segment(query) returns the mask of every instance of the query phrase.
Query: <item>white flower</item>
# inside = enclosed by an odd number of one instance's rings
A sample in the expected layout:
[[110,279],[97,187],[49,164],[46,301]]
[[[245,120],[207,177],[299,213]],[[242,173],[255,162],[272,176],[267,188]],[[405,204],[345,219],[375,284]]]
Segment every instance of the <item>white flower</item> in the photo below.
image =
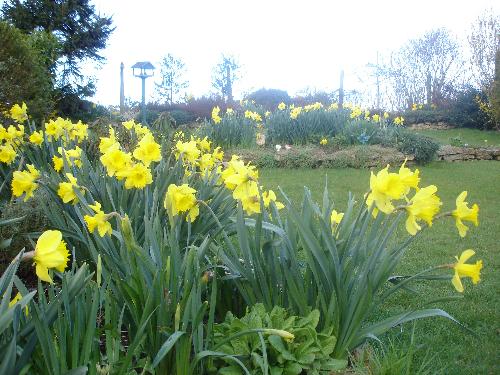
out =
[[286,150],[290,150],[291,148],[291,146],[287,144],[284,146]]
[[277,152],[279,152],[281,150],[282,146],[278,144],[276,144],[275,147]]

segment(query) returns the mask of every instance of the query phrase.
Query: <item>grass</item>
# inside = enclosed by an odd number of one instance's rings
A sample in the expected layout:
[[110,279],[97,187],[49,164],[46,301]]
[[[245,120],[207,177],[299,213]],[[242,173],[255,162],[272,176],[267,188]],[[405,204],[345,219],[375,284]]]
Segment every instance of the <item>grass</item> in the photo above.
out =
[[[500,202],[499,198],[500,174],[500,163],[488,161],[450,163],[436,162],[421,168],[421,186],[436,184],[445,211],[453,209],[456,196],[463,190],[470,192],[466,200],[480,205],[479,227],[472,227],[464,240],[459,237],[454,222],[449,218],[435,222],[433,226],[416,238],[399,269],[399,274],[413,274],[432,265],[452,263],[455,256],[472,247],[476,252],[475,259],[483,259],[482,282],[473,286],[467,279],[463,298],[455,301],[432,304],[431,307],[441,307],[476,333],[477,337],[466,332],[457,325],[443,319],[434,318],[420,321],[416,328],[416,342],[430,349],[430,354],[436,354],[437,367],[443,368],[445,374],[487,374],[500,373],[500,365],[498,361],[498,349],[500,345],[500,244]],[[301,170],[263,169],[260,173],[260,180],[266,188],[276,189],[279,185],[295,202],[300,202],[304,185],[309,186],[316,201],[320,202],[326,178],[330,193],[340,209],[344,209],[349,190],[360,198],[368,188],[370,171],[355,169],[305,169]],[[449,282],[435,281],[416,285],[417,296],[402,294],[388,303],[380,317],[411,307],[422,307],[426,301],[441,297],[459,295]],[[404,335],[410,336],[411,324],[400,328]],[[401,230],[399,235],[406,236],[405,231]]]
[[415,130],[415,132],[433,138],[441,144],[450,144],[452,138],[460,139],[462,144],[468,144],[469,146],[500,147],[500,131],[484,131],[476,129],[462,128],[456,128],[454,129],[435,129]]

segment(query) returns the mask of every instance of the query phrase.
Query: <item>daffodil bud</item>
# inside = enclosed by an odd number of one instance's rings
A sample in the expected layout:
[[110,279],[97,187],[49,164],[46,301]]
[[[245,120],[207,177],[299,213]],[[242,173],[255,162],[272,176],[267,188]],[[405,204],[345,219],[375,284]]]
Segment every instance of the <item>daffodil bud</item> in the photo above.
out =
[[283,330],[273,329],[266,329],[263,331],[265,334],[272,335],[276,335],[282,337],[285,341],[290,342],[291,342],[294,340],[295,336],[291,333],[287,331]]
[[123,238],[124,241],[128,249],[133,249],[135,245],[135,241],[133,233],[133,229],[132,229],[130,220],[127,214],[126,216],[121,218],[121,230]]

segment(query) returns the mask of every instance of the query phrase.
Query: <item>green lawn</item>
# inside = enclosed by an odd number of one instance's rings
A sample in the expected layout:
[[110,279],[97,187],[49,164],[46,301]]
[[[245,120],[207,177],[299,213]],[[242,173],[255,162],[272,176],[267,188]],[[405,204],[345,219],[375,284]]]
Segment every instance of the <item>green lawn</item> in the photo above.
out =
[[[476,259],[483,259],[482,281],[474,287],[467,279],[463,298],[457,301],[436,304],[431,306],[443,308],[478,334],[478,338],[468,334],[458,326],[444,319],[433,318],[417,322],[417,343],[429,348],[432,354],[437,354],[436,365],[440,368],[445,367],[444,374],[491,374],[500,373],[500,363],[498,359],[498,351],[500,347],[500,199],[500,162],[484,161],[455,163],[436,162],[421,168],[421,187],[434,183],[443,202],[443,210],[453,209],[456,196],[463,190],[470,192],[467,199],[470,203],[476,202],[480,205],[479,227],[472,227],[466,238],[460,239],[453,221],[449,218],[437,222],[416,239],[399,270],[400,274],[414,273],[433,265],[453,262],[453,257],[465,249],[472,248],[476,251]],[[265,188],[275,189],[279,186],[295,201],[300,201],[304,184],[310,188],[315,199],[320,203],[326,176],[330,193],[340,209],[344,208],[349,190],[359,197],[368,189],[370,170],[338,169],[295,170],[269,169],[260,171],[261,181]],[[423,302],[444,296],[458,295],[449,281],[418,284],[418,296],[404,294],[389,303],[381,316],[412,306],[423,306]],[[404,337],[412,329],[409,324],[402,328]],[[398,234],[407,236],[402,229]]]
[[424,130],[415,130],[415,132],[433,138],[442,144],[450,144],[452,138],[459,138],[462,144],[467,144],[471,146],[491,146],[500,147],[500,131],[484,131],[476,129],[460,128],[456,128],[454,129],[450,129],[436,130],[432,129]]

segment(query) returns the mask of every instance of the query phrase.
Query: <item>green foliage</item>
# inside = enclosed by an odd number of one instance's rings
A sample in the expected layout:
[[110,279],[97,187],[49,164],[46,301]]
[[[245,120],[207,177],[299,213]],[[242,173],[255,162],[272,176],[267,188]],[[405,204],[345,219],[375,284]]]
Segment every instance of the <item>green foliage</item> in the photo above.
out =
[[5,22],[0,21],[0,64],[0,119],[3,112],[10,108],[13,104],[25,102],[28,106],[33,117],[40,120],[52,111],[52,100],[50,74],[43,60],[48,58],[40,48],[41,42],[54,41],[40,33],[35,33],[29,36],[22,34],[19,30]]
[[[68,327],[71,323],[69,316],[61,316],[61,310],[66,309],[74,303],[81,292],[86,286],[90,279],[87,265],[69,271],[62,275],[63,293],[53,286],[49,286],[46,291],[47,297],[41,283],[38,284],[38,290],[29,292],[24,285],[16,276],[16,272],[23,253],[21,252],[14,262],[10,264],[0,279],[0,353],[2,353],[2,361],[0,365],[0,372],[7,375],[25,372],[36,367],[35,373],[44,373],[49,374],[60,373],[57,367],[52,367],[51,359],[58,362],[57,355],[53,348],[54,337],[50,328],[57,325]],[[45,358],[46,362],[32,363],[35,348],[51,351],[52,358]],[[12,309],[9,304],[14,284],[22,296]],[[73,341],[83,339],[89,349],[94,340],[86,334],[85,337],[73,337]],[[36,293],[38,297],[37,302],[33,298]],[[80,347],[74,347],[77,351]],[[69,368],[73,368],[70,363]]]
[[[308,374],[325,374],[331,371],[345,369],[347,361],[337,360],[330,358],[334,348],[336,339],[331,333],[331,329],[321,332],[316,331],[319,320],[319,310],[314,310],[304,317],[290,316],[285,309],[275,306],[270,312],[266,312],[264,305],[256,304],[239,320],[230,311],[223,322],[214,326],[214,343],[217,350],[227,354],[238,356],[250,374],[299,374],[306,370]],[[219,370],[219,374],[241,374],[240,364],[235,364],[233,360],[225,359],[226,366],[215,365]],[[286,338],[290,333],[295,337],[291,340]]]
[[256,133],[257,129],[255,124],[251,120],[246,118],[242,114],[236,113],[229,115],[223,116],[221,122],[217,124],[205,121],[205,122],[198,130],[197,134],[202,138],[206,136],[214,142],[215,144],[225,148],[233,147],[237,146],[250,147],[254,146],[256,141]]
[[414,159],[417,163],[422,164],[428,163],[434,159],[439,148],[439,144],[432,139],[428,137],[407,131],[399,133],[398,141],[398,150],[406,154],[410,154],[414,155]]

